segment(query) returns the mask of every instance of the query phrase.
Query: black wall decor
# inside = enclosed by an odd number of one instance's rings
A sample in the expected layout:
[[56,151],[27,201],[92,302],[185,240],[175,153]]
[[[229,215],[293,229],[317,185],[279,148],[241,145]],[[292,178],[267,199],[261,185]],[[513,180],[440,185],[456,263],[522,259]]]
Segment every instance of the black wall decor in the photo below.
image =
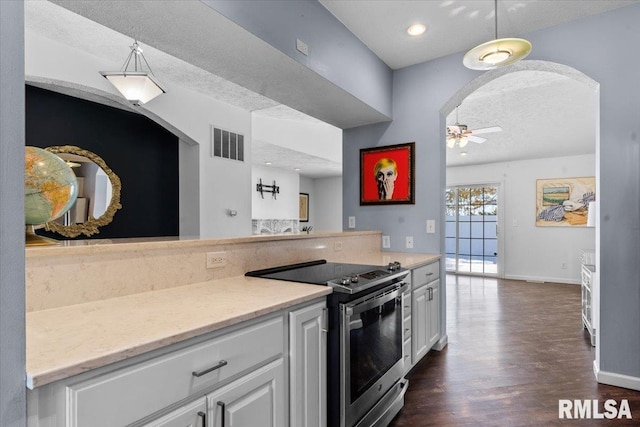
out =
[[[122,209],[117,211],[111,224],[100,228],[100,233],[90,237],[81,236],[77,239],[170,236],[179,235],[179,201],[178,138],[161,126],[144,116],[27,85],[26,90],[26,144],[43,148],[60,145],[74,145],[93,152],[102,158],[106,163],[120,178],[122,185],[121,201]],[[39,229],[38,234],[45,234],[60,240],[60,235],[46,233]]]

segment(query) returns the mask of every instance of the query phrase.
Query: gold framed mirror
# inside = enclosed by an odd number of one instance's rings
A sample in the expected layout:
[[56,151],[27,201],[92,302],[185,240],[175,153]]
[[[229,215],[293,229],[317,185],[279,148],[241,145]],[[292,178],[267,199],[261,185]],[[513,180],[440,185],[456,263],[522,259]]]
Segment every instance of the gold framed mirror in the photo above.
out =
[[[111,223],[117,210],[123,208],[120,202],[121,188],[121,182],[119,178],[108,166],[101,157],[92,152],[76,146],[48,146],[44,149],[63,158],[76,173],[79,183],[79,196],[74,206],[65,216],[58,220],[43,224],[46,230],[55,232],[69,238],[77,237],[81,234],[89,236],[99,233],[99,228]],[[85,176],[80,176],[76,170],[82,170]]]

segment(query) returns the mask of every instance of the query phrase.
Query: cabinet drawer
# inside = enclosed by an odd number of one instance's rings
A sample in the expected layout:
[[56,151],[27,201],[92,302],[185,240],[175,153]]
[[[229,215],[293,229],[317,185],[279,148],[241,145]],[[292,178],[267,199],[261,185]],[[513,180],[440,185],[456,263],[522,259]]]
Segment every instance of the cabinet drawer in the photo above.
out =
[[415,289],[438,278],[439,278],[439,262],[436,262],[420,267],[413,269],[412,274],[412,281],[413,289]]
[[403,359],[404,357],[405,370],[411,363],[411,351],[412,353],[411,344],[411,339],[409,339],[404,342],[403,347]]
[[405,319],[411,316],[411,293],[410,291],[408,292],[403,293],[402,297],[403,311],[403,318]]
[[[284,353],[284,325],[282,316],[260,324],[247,327],[177,351],[107,374],[79,383],[67,387],[68,426],[89,427],[125,425],[166,407],[199,391],[214,387],[218,383]],[[192,373],[205,371],[216,366],[221,367],[197,377]]]
[[403,340],[407,340],[407,339],[411,338],[411,321],[412,321],[411,317],[410,317],[403,319]]

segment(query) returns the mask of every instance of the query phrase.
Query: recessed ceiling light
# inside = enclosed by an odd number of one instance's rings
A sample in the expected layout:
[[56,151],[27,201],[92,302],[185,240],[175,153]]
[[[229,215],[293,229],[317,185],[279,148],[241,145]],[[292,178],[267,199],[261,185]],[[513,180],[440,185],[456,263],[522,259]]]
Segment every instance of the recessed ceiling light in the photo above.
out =
[[459,154],[462,156],[467,156],[467,152],[464,152],[464,151]]
[[273,163],[269,161],[265,161],[266,166],[267,165],[271,165]]
[[422,34],[426,31],[426,26],[422,24],[418,23],[412,25],[407,28],[407,33],[412,36],[418,36]]
[[300,171],[301,169],[297,167],[293,169],[295,170],[293,171]]

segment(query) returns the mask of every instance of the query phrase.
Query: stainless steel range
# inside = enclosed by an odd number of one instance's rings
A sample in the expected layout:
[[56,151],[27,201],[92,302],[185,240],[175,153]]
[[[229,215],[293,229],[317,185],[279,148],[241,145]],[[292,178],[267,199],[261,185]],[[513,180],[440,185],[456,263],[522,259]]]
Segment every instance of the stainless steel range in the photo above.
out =
[[407,383],[403,376],[402,335],[403,306],[401,302],[402,293],[407,285],[404,280],[410,272],[396,263],[390,263],[387,267],[341,263],[329,263],[323,260],[250,272],[245,275],[330,286],[335,290],[328,298],[329,313],[327,387],[329,427],[361,427],[386,426],[403,406]]

